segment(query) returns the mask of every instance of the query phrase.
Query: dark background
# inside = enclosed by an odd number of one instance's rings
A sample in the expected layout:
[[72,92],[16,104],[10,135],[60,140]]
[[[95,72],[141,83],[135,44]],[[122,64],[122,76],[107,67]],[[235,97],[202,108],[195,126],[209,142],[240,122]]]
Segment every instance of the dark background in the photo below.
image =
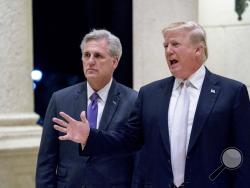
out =
[[123,54],[119,65],[113,77],[118,81],[132,88],[132,0],[110,0],[106,1],[102,0],[75,0],[71,1],[61,0],[33,0],[33,14],[34,58],[34,68],[42,71],[43,75],[42,80],[36,83],[37,86],[34,91],[35,95],[35,112],[39,114],[41,117],[38,123],[42,124],[46,109],[51,96],[53,92],[63,88],[85,80],[82,70],[80,43],[86,33],[90,32],[93,28],[100,29],[105,28],[120,38],[123,48]]

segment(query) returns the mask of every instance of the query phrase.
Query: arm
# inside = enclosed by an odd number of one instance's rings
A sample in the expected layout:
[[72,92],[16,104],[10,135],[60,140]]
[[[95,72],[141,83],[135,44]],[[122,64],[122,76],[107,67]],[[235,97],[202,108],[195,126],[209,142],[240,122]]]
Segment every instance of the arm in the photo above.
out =
[[66,134],[58,138],[61,140],[70,140],[80,144],[85,145],[83,152],[82,150],[82,155],[108,155],[112,154],[121,153],[131,152],[140,148],[143,143],[143,128],[141,124],[140,117],[140,101],[141,100],[137,99],[135,107],[131,115],[130,114],[129,122],[122,126],[117,125],[118,128],[114,131],[103,131],[89,128],[89,125],[84,112],[81,113],[81,121],[77,121],[63,112],[60,112],[60,114],[65,120],[65,121],[57,118],[53,118],[53,121],[58,125],[54,125],[55,129]]
[[238,92],[234,101],[233,116],[233,140],[234,146],[238,148],[242,153],[243,157],[243,161],[242,164],[239,169],[238,169],[233,173],[235,177],[234,180],[234,186],[235,188],[242,187],[240,188],[245,188],[249,187],[250,183],[249,175],[250,169],[250,144],[249,140],[250,136],[250,105],[248,93],[246,88],[247,87],[243,85],[241,88],[239,88]]
[[56,108],[54,96],[52,96],[51,100],[47,109],[47,110],[43,127],[43,131],[40,146],[37,163],[36,174],[36,188],[46,188],[44,187],[56,188],[56,174],[58,155],[58,141],[57,136],[58,138],[58,134],[53,128],[53,126],[52,117],[56,116]]

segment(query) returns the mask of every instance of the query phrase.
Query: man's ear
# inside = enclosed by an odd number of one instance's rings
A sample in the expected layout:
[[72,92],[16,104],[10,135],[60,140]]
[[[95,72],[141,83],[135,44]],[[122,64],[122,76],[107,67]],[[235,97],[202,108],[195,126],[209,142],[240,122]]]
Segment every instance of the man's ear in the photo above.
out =
[[117,57],[114,57],[112,63],[113,61],[113,67],[116,68],[117,68],[119,62]]
[[199,56],[202,55],[202,54],[204,50],[204,45],[201,43],[197,44],[197,45],[195,49],[195,53]]

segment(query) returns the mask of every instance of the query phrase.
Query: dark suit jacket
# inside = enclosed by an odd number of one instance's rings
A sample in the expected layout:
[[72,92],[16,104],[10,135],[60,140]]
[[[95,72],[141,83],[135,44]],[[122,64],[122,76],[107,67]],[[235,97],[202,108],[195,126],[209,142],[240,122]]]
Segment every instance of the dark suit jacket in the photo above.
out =
[[[185,188],[250,188],[250,104],[246,86],[241,83],[213,74],[206,70],[205,78],[200,95],[195,115],[186,159],[185,176]],[[142,154],[135,172],[133,186],[143,188],[164,188],[171,187],[173,180],[173,176],[171,167],[170,148],[168,128],[168,108],[174,81],[174,77],[170,77],[159,81],[154,82],[141,88],[133,111],[126,127],[115,134],[91,129],[87,144],[82,154],[87,155],[101,155],[105,153],[110,154],[116,152],[129,152],[138,149],[143,145]],[[233,170],[226,169],[213,181],[209,180],[209,175],[218,167],[221,165],[221,154],[227,147],[236,147],[243,153],[243,162],[239,169]],[[98,147],[102,142],[102,148]]]
[[[59,141],[58,139],[59,133],[53,127],[52,117],[57,117],[62,118],[58,115],[61,110],[77,120],[80,120],[80,114],[82,111],[87,109],[87,84],[84,82],[59,91],[53,94],[49,105],[46,114],[37,165],[36,178],[36,188],[76,188],[80,187],[93,188],[129,188],[131,183],[133,168],[133,156],[131,153],[126,155],[119,156],[93,157],[85,157],[79,156],[78,148],[78,144],[68,141]],[[99,130],[114,130],[120,127],[116,125],[123,125],[127,120],[131,111],[131,106],[133,106],[137,96],[137,93],[133,90],[113,81],[109,92],[107,100],[100,123]]]

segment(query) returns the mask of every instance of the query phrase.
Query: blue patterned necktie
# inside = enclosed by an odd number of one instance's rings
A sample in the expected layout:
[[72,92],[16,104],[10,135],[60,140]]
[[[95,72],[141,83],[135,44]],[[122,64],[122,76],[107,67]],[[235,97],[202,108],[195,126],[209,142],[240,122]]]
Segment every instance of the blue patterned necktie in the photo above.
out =
[[88,106],[87,113],[87,117],[89,124],[90,128],[96,128],[97,124],[97,120],[98,108],[98,104],[97,102],[99,97],[97,93],[93,93],[90,98],[91,101],[89,105]]

